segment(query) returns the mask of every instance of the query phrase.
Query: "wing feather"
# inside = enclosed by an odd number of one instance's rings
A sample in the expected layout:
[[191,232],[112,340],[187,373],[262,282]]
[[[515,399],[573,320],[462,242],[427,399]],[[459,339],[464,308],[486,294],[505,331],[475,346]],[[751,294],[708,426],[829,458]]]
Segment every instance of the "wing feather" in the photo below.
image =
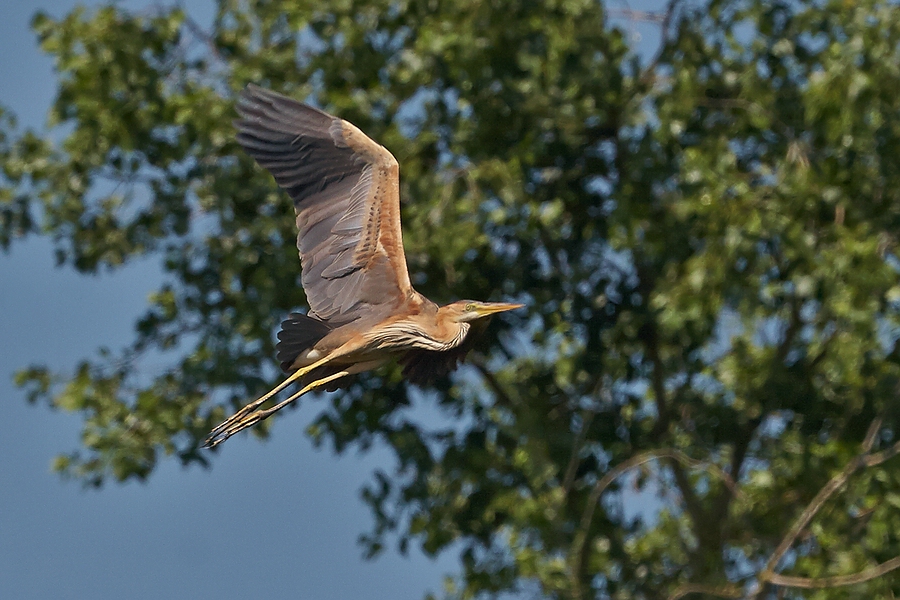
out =
[[246,152],[271,173],[293,200],[297,216],[298,242],[302,268],[302,281],[313,315],[333,326],[351,321],[376,307],[393,311],[413,295],[402,245],[399,209],[399,165],[390,152],[369,138],[352,124],[279,94],[251,85],[242,92],[238,105],[237,140]]

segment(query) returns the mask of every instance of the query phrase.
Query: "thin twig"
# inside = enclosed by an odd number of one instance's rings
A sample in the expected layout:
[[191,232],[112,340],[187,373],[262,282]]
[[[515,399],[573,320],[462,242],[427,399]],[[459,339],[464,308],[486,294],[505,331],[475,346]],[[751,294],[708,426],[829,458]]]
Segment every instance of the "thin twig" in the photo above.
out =
[[868,581],[883,575],[900,567],[900,555],[876,566],[851,575],[814,578],[787,576],[776,574],[770,575],[769,582],[780,586],[810,589],[819,589],[852,585]]
[[869,467],[878,465],[895,456],[900,453],[900,440],[892,446],[880,452],[868,455],[863,458],[862,461],[864,467]]
[[676,10],[676,8],[680,0],[670,0],[667,5],[660,22],[660,42],[659,47],[654,57],[641,74],[639,78],[640,83],[648,83],[652,77],[671,39],[669,32]]
[[182,11],[185,25],[188,31],[199,41],[206,46],[213,58],[224,65],[228,66],[228,61],[222,54],[213,35],[208,32],[191,16],[186,8],[179,2],[178,6]]
[[622,18],[634,21],[638,21],[656,23],[661,25],[665,23],[667,14],[664,12],[644,11],[625,8],[609,8],[606,13],[613,18]]

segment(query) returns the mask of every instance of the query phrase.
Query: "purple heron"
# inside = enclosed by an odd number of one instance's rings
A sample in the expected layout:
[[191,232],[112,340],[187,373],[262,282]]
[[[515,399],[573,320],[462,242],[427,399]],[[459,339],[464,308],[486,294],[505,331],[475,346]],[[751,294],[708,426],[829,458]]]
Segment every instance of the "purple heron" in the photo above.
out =
[[[291,313],[278,335],[277,358],[288,377],[272,390],[246,406],[212,430],[204,446],[212,448],[238,432],[266,418],[314,389],[335,389],[339,379],[376,368],[395,358],[404,366],[404,378],[417,383],[428,382],[454,368],[468,350],[467,337],[490,315],[523,307],[519,304],[462,300],[440,307],[414,290],[410,283],[402,241],[399,204],[399,164],[391,153],[348,122],[274,92],[250,85],[243,91],[238,103],[237,140],[246,152],[269,172],[294,201],[302,275],[301,280],[309,305],[308,314]],[[295,381],[301,385],[298,392],[268,408],[262,408],[270,399]]]

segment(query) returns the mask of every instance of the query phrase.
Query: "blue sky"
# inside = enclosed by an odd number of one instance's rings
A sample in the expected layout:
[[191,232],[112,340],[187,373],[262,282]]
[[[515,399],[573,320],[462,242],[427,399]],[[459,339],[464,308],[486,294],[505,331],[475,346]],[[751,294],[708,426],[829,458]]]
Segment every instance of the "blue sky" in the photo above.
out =
[[[316,410],[309,404],[277,421],[271,441],[262,443],[242,434],[223,445],[212,470],[184,469],[174,460],[165,461],[147,484],[110,485],[99,491],[82,489],[77,482],[63,481],[49,469],[52,457],[79,447],[79,416],[53,412],[43,406],[29,406],[11,381],[14,371],[32,363],[46,363],[56,369],[71,368],[79,358],[92,355],[100,346],[121,347],[133,338],[133,323],[161,278],[159,268],[152,259],[108,275],[86,277],[55,267],[49,242],[31,237],[0,256],[0,399],[5,412],[0,432],[0,597],[20,599],[266,598],[399,600],[421,598],[426,591],[441,592],[443,574],[457,570],[451,556],[434,563],[418,554],[406,559],[390,552],[373,562],[362,561],[357,538],[372,522],[358,494],[374,467],[391,465],[387,452],[335,457],[327,450],[314,450],[303,432]],[[23,126],[41,127],[55,90],[51,60],[41,54],[27,23],[38,8],[60,17],[76,3],[71,0],[41,0],[34,2],[2,2],[0,10],[0,103],[13,111]],[[191,11],[208,20],[213,1],[187,2]],[[151,4],[134,0],[129,7]]]

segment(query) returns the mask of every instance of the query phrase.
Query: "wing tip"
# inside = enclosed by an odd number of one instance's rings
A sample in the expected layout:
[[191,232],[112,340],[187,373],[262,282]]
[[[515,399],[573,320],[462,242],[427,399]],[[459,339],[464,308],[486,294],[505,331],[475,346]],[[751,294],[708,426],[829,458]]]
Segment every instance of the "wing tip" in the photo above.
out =
[[308,118],[313,115],[318,118],[326,118],[330,121],[341,121],[336,117],[308,103],[250,82],[239,93],[237,105],[239,114],[241,109],[254,108],[260,111],[274,111],[281,114]]

